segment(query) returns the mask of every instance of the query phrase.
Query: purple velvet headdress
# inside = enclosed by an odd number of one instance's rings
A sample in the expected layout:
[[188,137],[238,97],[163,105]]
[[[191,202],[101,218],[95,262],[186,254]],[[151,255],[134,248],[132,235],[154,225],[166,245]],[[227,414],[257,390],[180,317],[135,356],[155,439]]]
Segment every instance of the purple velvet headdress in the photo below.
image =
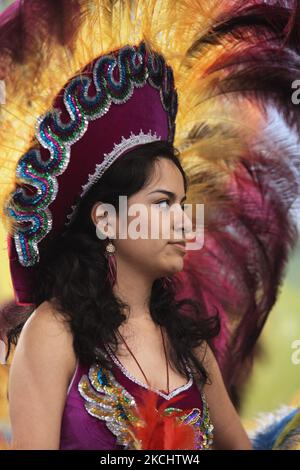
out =
[[[132,149],[153,141],[162,140],[173,142],[177,109],[177,97],[172,69],[166,63],[162,55],[148,48],[143,41],[137,45],[128,45],[96,59],[90,63],[77,75],[71,78],[54,100],[53,108],[38,119],[36,127],[36,136],[38,144],[29,149],[19,161],[15,175],[25,183],[15,190],[7,207],[8,215],[17,221],[18,228],[12,237],[8,237],[9,256],[11,275],[17,305],[32,304],[32,284],[35,267],[39,260],[39,250],[45,241],[60,234],[71,220],[79,200],[114,161]],[[25,187],[26,183],[36,190],[33,194],[28,192]]]

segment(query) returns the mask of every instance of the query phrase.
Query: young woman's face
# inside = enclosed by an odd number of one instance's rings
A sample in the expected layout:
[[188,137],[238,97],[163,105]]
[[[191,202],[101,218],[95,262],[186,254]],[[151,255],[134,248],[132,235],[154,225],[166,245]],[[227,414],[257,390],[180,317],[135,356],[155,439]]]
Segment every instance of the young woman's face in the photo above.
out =
[[[126,219],[126,238],[120,238],[120,226],[122,217],[117,217],[116,239],[111,239],[116,249],[115,255],[117,260],[135,267],[138,271],[153,279],[170,275],[183,269],[185,251],[173,242],[185,242],[185,233],[183,229],[183,224],[187,217],[183,210],[185,196],[184,181],[181,172],[173,162],[165,158],[159,158],[155,164],[150,180],[144,188],[127,199],[128,210]],[[174,196],[167,195],[159,190],[167,191],[174,194]],[[130,212],[136,203],[135,212]],[[143,233],[143,239],[138,233]]]

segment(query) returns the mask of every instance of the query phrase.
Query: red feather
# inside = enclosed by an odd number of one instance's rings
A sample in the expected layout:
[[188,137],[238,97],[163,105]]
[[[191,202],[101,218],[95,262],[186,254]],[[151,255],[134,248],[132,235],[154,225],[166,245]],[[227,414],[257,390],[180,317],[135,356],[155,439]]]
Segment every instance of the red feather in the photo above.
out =
[[172,407],[179,397],[174,397],[166,402],[158,406],[158,396],[154,391],[147,390],[140,395],[141,401],[138,406],[137,416],[139,420],[129,425],[129,431],[132,435],[136,443],[136,447],[140,450],[161,450],[165,449],[172,450],[178,449],[185,450],[195,449],[195,431],[192,425],[183,423],[179,418],[192,410],[181,410],[177,409],[165,413],[166,408]]

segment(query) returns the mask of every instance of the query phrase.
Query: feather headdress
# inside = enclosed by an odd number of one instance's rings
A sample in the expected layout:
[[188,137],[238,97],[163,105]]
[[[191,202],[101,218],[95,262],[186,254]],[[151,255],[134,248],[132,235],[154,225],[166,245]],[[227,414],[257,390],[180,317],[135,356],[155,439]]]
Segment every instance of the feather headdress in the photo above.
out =
[[[206,303],[209,312],[219,311],[221,315],[221,334],[211,342],[229,391],[239,384],[251,361],[256,341],[276,299],[290,250],[294,245],[297,234],[292,208],[299,194],[299,108],[293,99],[294,85],[300,70],[300,42],[299,33],[300,9],[298,1],[218,0],[92,0],[54,1],[32,0],[17,2],[1,16],[0,41],[0,78],[5,82],[6,100],[0,109],[0,166],[1,170],[0,203],[4,208],[17,184],[27,183],[16,178],[16,166],[21,156],[36,144],[35,127],[37,119],[52,107],[53,99],[71,77],[80,76],[82,68],[97,57],[130,44],[144,43],[148,48],[161,54],[172,69],[178,96],[178,107],[174,143],[181,153],[180,158],[190,180],[187,202],[205,204],[205,241],[203,249],[186,253],[184,271],[178,275],[182,288],[177,299],[189,295]],[[8,231],[12,235],[16,227],[7,215],[1,214]]]

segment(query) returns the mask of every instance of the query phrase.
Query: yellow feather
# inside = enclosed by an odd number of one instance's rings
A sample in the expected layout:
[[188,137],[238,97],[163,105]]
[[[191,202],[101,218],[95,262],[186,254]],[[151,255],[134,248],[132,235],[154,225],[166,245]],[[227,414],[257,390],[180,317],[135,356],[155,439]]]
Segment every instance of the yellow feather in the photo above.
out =
[[[234,105],[219,98],[210,98],[211,92],[218,74],[206,76],[205,72],[228,45],[217,47],[206,47],[204,51],[187,56],[187,52],[196,37],[207,31],[220,13],[228,8],[228,2],[223,0],[135,0],[95,0],[82,2],[83,19],[72,48],[57,45],[47,48],[45,44],[40,44],[40,54],[30,56],[30,62],[23,64],[14,64],[5,80],[6,88],[6,102],[0,109],[0,140],[1,144],[0,159],[1,182],[0,187],[0,206],[3,207],[15,185],[15,170],[18,161],[30,146],[34,138],[36,119],[52,107],[52,99],[72,76],[80,73],[81,68],[96,57],[128,44],[136,44],[144,39],[147,45],[162,53],[173,69],[179,102],[176,128],[175,145],[180,147],[194,127],[203,121],[215,127],[215,134],[197,141],[189,150],[182,149],[182,160],[188,171],[197,168],[202,160],[211,161],[225,151],[227,160],[234,159],[239,152],[243,142],[237,128],[241,127],[240,116],[236,117]],[[197,165],[191,165],[190,156],[194,151]],[[6,217],[2,214],[2,220],[7,225]],[[228,130],[228,134],[224,135],[224,125]]]

